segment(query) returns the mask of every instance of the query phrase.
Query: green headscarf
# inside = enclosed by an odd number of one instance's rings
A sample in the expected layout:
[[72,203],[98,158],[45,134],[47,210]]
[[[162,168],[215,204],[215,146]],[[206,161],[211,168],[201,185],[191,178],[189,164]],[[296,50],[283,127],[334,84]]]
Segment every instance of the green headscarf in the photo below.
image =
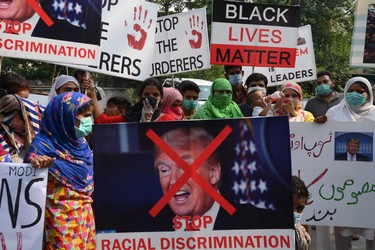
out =
[[[207,100],[202,107],[198,110],[194,116],[194,119],[202,119],[223,118],[234,118],[243,117],[242,113],[239,108],[237,104],[232,100],[232,87],[230,83],[227,79],[223,78],[217,78],[213,83],[210,90],[210,95]],[[214,91],[219,91],[224,93],[219,93]]]

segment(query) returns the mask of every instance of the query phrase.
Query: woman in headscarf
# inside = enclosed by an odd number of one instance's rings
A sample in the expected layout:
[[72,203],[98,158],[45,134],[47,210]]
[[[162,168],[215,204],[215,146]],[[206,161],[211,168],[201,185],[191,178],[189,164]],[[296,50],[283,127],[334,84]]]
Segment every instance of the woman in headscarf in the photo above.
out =
[[59,95],[52,99],[46,108],[42,119],[41,130],[34,139],[25,158],[25,162],[30,162],[37,167],[49,167],[46,208],[45,214],[44,249],[95,249],[95,226],[93,213],[91,205],[92,201],[91,195],[93,191],[93,162],[92,153],[84,137],[91,133],[93,105],[92,100],[85,95],[77,92],[70,92]]
[[[315,121],[319,123],[323,123],[327,121],[375,121],[375,107],[373,104],[373,94],[371,84],[366,78],[360,77],[351,78],[346,84],[344,91],[344,99],[337,105],[330,108],[324,116],[317,117]],[[366,250],[374,249],[374,229],[338,227],[334,227],[335,235],[336,249],[351,249],[351,244],[353,235],[362,235],[366,240]]]
[[210,90],[210,95],[202,107],[198,110],[194,116],[194,119],[204,119],[227,118],[234,118],[243,117],[242,113],[239,108],[237,104],[232,100],[232,87],[230,83],[227,79],[223,78],[217,78],[213,83]]
[[186,120],[186,118],[181,107],[183,100],[183,98],[180,92],[176,89],[172,87],[168,88],[163,88],[164,96],[163,95],[162,106],[162,112],[163,114],[167,114],[173,117],[174,120]]
[[72,76],[66,75],[59,75],[55,80],[48,95],[49,97],[49,101],[50,101],[56,96],[65,92],[80,92],[80,86],[76,78]]
[[314,122],[314,117],[311,113],[307,111],[302,109],[302,105],[303,93],[301,87],[297,83],[291,82],[282,84],[279,90],[283,92],[283,95],[281,103],[281,107],[275,110],[275,114],[279,116],[286,115],[289,117],[290,122]]
[[154,78],[147,78],[143,83],[139,91],[139,101],[125,113],[126,119],[130,122],[139,122],[162,121],[167,121],[174,120],[174,118],[167,114],[163,114],[161,110],[163,95],[164,94],[162,85],[158,79]]

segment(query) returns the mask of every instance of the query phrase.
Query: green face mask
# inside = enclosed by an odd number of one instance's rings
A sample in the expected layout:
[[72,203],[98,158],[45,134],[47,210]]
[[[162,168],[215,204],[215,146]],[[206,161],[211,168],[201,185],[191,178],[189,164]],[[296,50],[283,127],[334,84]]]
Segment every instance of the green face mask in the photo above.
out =
[[213,100],[212,98],[213,103],[217,108],[222,109],[229,105],[232,99],[232,94],[226,93],[214,93]]
[[88,135],[92,130],[92,128],[93,122],[91,117],[84,117],[80,119],[80,124],[78,128],[76,127],[75,126],[75,130],[77,138],[84,137]]

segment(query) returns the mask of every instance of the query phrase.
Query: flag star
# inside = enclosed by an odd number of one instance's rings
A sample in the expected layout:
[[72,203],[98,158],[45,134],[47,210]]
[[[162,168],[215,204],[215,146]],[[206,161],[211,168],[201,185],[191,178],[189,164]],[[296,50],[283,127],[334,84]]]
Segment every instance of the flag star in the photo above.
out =
[[250,141],[249,143],[249,147],[252,154],[254,154],[254,153],[256,150],[255,143],[254,145],[253,141]]
[[236,196],[238,194],[239,190],[239,186],[237,182],[235,180],[232,188],[232,190],[234,190]]
[[74,9],[75,10],[77,15],[82,12],[82,6],[77,3],[76,4],[76,5]]
[[256,163],[258,162],[255,161],[251,162],[251,163],[247,165],[247,167],[250,171],[251,175],[252,174],[257,170],[256,165]]
[[251,191],[253,191],[257,190],[256,183],[256,181],[251,181],[250,184]]
[[78,19],[74,19],[74,21],[71,21],[71,24],[75,26],[79,27],[79,20]]
[[258,188],[259,188],[261,193],[262,193],[267,190],[266,182],[262,180],[260,180],[260,182],[258,186]]
[[233,166],[232,169],[235,173],[235,175],[239,175],[238,174],[240,170],[240,167],[237,161],[235,161]]
[[54,7],[54,11],[57,11],[58,7],[58,1],[56,0],[54,0],[53,4],[52,5],[53,9]]
[[68,12],[73,11],[73,4],[74,3],[70,2],[68,4]]
[[240,189],[242,193],[245,193],[246,189],[246,185],[247,187],[246,182],[245,180],[241,180],[241,182],[239,186]]
[[239,155],[240,153],[240,147],[238,142],[235,147],[236,155]]
[[261,199],[258,203],[257,205],[256,203],[256,207],[261,208],[267,208],[265,202],[266,201],[261,201]]
[[248,201],[247,200],[243,200],[242,197],[239,202],[241,204],[248,204]]
[[61,0],[59,4],[58,4],[60,11],[64,11],[63,10],[65,6],[65,1],[63,0]]

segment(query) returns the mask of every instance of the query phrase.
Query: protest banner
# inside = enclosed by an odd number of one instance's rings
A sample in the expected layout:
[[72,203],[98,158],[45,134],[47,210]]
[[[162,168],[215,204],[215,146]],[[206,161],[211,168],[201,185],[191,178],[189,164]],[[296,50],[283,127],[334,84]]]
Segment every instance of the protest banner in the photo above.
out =
[[44,221],[44,215],[46,199],[46,192],[48,169],[37,169],[28,164],[6,163],[0,163],[0,177],[1,182],[0,189],[0,243],[3,249],[42,249],[42,244]]
[[[292,173],[300,176],[308,186],[311,196],[304,212],[301,223],[316,225],[339,226],[367,228],[375,228],[375,218],[373,214],[373,205],[375,201],[375,184],[374,177],[375,173],[373,152],[374,144],[374,129],[373,122],[355,122],[355,127],[353,122],[327,122],[326,124],[302,123],[290,123],[290,146],[292,158]],[[347,143],[350,138],[358,138],[359,146],[355,162],[347,158]],[[354,216],[358,214],[362,216]]]
[[103,1],[102,18],[101,41],[99,61],[95,66],[86,67],[81,65],[66,65],[74,68],[125,78],[142,81],[149,77],[151,73],[151,66],[155,41],[155,30],[157,26],[157,11],[158,5],[149,2],[137,0],[131,1],[107,0]]
[[296,6],[268,5],[239,2],[235,2],[224,0],[213,0],[213,15],[211,41],[211,63],[216,64],[269,67],[282,67],[293,68],[295,64],[297,40],[297,29],[300,24],[300,8]]
[[362,0],[356,2],[356,8],[352,41],[350,63],[351,67],[375,67],[375,5],[374,1],[370,0]]
[[300,82],[312,80],[316,80],[316,69],[311,27],[310,25],[306,25],[298,28],[298,36],[296,52],[296,62],[294,68],[282,68],[274,67],[270,68],[260,67],[254,67],[254,72],[261,73],[267,77],[268,81],[268,86],[273,86],[280,85],[289,81]]
[[0,33],[2,34],[0,40],[0,56],[40,60],[63,63],[71,63],[89,65],[97,65],[99,54],[101,19],[101,0],[70,0],[58,5],[50,1],[28,1],[10,1],[2,2],[2,8],[0,11]]
[[[270,117],[255,119],[224,119],[193,121],[112,124],[104,126],[94,126],[95,196],[94,208],[97,232],[97,249],[113,249],[120,246],[125,249],[295,249],[293,229],[289,137],[288,117]],[[111,141],[111,144],[102,144],[102,140]]]
[[153,58],[152,67],[150,76],[158,76],[206,69],[210,68],[208,33],[207,28],[206,12],[205,8],[204,8],[167,16],[159,17],[157,21],[155,44]]

